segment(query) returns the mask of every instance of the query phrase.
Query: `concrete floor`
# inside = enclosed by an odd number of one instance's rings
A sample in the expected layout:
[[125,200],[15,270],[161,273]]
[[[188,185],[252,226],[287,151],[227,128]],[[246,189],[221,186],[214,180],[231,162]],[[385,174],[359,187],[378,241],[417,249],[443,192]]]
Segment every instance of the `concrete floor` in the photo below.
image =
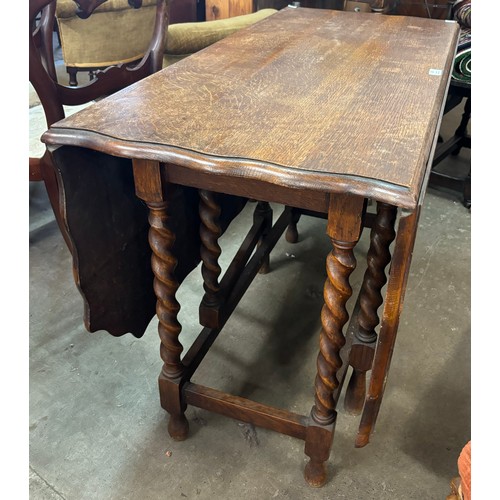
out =
[[[329,465],[330,481],[320,490],[309,488],[301,476],[306,462],[302,441],[248,425],[190,406],[187,411],[191,430],[189,439],[181,443],[172,441],[167,434],[167,418],[159,403],[157,379],[161,367],[156,319],[141,340],[128,335],[116,339],[105,332],[87,333],[82,322],[83,304],[73,280],[71,259],[51,213],[42,184],[31,184],[30,189],[30,370],[29,377],[30,495],[32,499],[102,500],[284,498],[292,500],[313,499],[444,499],[449,492],[449,480],[457,475],[456,458],[471,436],[470,333],[470,255],[471,215],[455,194],[429,189],[424,204],[397,342],[383,404],[372,443],[362,449],[353,448],[358,419],[346,414],[340,400],[338,424]],[[300,243],[292,245],[281,239],[271,256],[272,273],[257,277],[193,379],[208,386],[307,415],[312,405],[325,258],[329,248],[324,221],[305,217],[299,223]],[[194,271],[182,285],[177,296],[181,304],[182,342],[187,348],[200,330],[196,323],[201,286],[199,272]],[[229,261],[251,218],[251,204],[223,236],[223,267]],[[471,152],[464,150],[458,157],[445,160],[443,168],[467,169]],[[38,137],[40,110],[34,106],[31,111],[32,137]],[[455,129],[459,110],[445,117],[443,134]],[[355,249],[359,263],[367,253],[367,233]],[[363,271],[361,263],[350,280],[357,290]]]

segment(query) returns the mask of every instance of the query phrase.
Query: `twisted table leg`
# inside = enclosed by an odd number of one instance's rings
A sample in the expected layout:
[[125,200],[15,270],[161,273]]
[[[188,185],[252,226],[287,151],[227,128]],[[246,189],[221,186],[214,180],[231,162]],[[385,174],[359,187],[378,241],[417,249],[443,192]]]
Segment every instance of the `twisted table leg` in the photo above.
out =
[[371,240],[367,258],[368,267],[365,273],[359,297],[360,310],[358,318],[359,328],[355,332],[355,338],[351,348],[349,362],[354,369],[345,395],[344,406],[347,412],[357,415],[361,413],[364,404],[366,391],[366,373],[372,366],[377,337],[375,330],[379,323],[378,309],[383,301],[381,290],[387,281],[385,270],[391,259],[389,248],[395,237],[395,231],[394,227],[397,211],[396,207],[383,203],[377,203],[377,214],[371,232]]
[[182,440],[187,437],[189,426],[184,414],[186,405],[182,398],[181,389],[185,367],[181,361],[182,345],[179,340],[181,326],[177,318],[180,306],[175,297],[179,284],[175,275],[177,259],[173,252],[175,235],[170,226],[169,207],[175,187],[167,183],[162,173],[162,166],[159,162],[151,160],[133,160],[133,167],[136,195],[145,202],[149,209],[149,243],[152,250],[151,264],[154,275],[154,289],[157,299],[156,310],[159,322],[158,329],[160,340],[160,355],[163,361],[162,369],[158,379],[161,405],[170,415],[168,430],[173,439]]
[[340,242],[332,239],[333,249],[326,260],[327,278],[324,288],[324,298],[325,302],[321,315],[322,329],[320,333],[320,350],[317,360],[317,374],[315,382],[315,403],[311,412],[311,422],[306,432],[306,442],[305,453],[311,458],[305,469],[305,477],[310,486],[321,487],[326,481],[326,473],[325,462],[329,456],[336,417],[336,402],[333,396],[333,390],[340,385],[336,375],[343,362],[338,354],[345,343],[345,339],[342,330],[348,319],[346,304],[353,291],[349,283],[349,277],[357,264],[353,252],[355,242]]
[[200,227],[201,249],[203,285],[205,292],[203,299],[203,303],[209,307],[216,306],[219,302],[220,287],[219,278],[221,270],[218,260],[221,254],[221,250],[218,241],[222,233],[219,221],[221,209],[217,201],[215,193],[207,190],[199,190],[200,203],[199,208],[201,223]]
[[409,272],[410,265],[420,213],[420,206],[413,212],[401,210],[392,258],[391,265],[382,314],[378,345],[373,363],[371,376],[364,405],[355,446],[362,447],[368,443],[374,428],[381,405],[387,380],[398,329],[401,311],[403,304]]
[[180,401],[179,381],[185,369],[180,359],[183,347],[178,338],[181,331],[181,326],[177,319],[180,307],[175,295],[179,286],[174,273],[178,261],[171,251],[176,237],[168,225],[168,201],[147,202],[150,210],[149,219],[150,226],[149,241],[153,253],[151,259],[154,276],[154,288],[157,299],[157,305],[156,310],[159,322],[158,329],[161,342],[160,349],[160,355],[163,361],[163,365],[159,380],[162,405],[170,414],[168,429],[171,437],[177,440],[181,440],[187,437],[189,427],[188,422],[184,415],[185,407]]

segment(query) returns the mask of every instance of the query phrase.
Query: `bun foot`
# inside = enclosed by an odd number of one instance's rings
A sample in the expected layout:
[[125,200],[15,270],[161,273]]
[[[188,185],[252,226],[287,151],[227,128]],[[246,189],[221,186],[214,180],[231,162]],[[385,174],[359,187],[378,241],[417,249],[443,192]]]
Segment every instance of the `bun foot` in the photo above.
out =
[[291,223],[288,227],[285,234],[285,238],[288,243],[297,243],[299,239],[299,237],[297,227],[295,223]]
[[318,488],[323,486],[326,482],[327,477],[326,472],[326,467],[324,462],[317,462],[310,460],[306,466],[304,472],[304,477],[308,484],[312,487]]
[[189,432],[189,424],[184,414],[178,416],[176,415],[171,415],[169,421],[168,426],[168,430],[170,437],[176,441],[181,441],[185,440],[188,436]]

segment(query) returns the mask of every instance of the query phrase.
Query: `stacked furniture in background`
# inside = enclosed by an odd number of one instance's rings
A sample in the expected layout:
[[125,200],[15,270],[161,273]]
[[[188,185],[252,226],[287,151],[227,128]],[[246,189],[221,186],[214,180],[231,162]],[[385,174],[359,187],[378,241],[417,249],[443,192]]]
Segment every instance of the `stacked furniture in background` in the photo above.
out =
[[433,169],[430,176],[429,185],[433,187],[444,187],[462,193],[464,206],[471,208],[471,175],[470,168],[466,175],[457,175],[438,171],[436,167],[449,155],[458,155],[462,147],[471,148],[471,139],[467,129],[470,121],[471,111],[471,0],[455,0],[452,9],[453,18],[460,24],[461,32],[445,110],[445,114],[465,102],[461,121],[453,136],[447,140],[439,144],[436,150],[433,163]]

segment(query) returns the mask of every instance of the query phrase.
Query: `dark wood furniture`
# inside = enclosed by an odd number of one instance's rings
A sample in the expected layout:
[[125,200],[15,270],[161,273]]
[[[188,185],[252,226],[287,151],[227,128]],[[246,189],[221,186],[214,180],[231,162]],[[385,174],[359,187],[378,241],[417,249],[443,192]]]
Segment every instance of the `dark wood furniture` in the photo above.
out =
[[[65,117],[64,106],[72,106],[84,104],[117,91],[159,70],[162,66],[165,40],[164,33],[168,26],[168,0],[158,0],[155,25],[149,49],[141,61],[133,67],[113,66],[97,72],[90,84],[79,86],[65,86],[58,82],[55,68],[52,42],[56,0],[29,0],[29,80],[37,93],[44,110],[47,127]],[[30,181],[44,181],[49,199],[59,226],[68,244],[69,240],[65,226],[62,220],[58,185],[50,155],[45,154],[40,158],[29,158]],[[80,0],[76,2],[82,19],[90,17],[95,9],[107,0]],[[137,8],[141,8],[142,0],[129,0],[130,4]],[[36,23],[36,17],[40,15],[40,23]],[[110,37],[113,32],[113,26],[110,26]]]
[[468,171],[462,173],[458,172],[445,172],[437,168],[441,162],[450,155],[458,155],[462,148],[471,148],[471,139],[468,129],[471,116],[471,75],[470,71],[471,55],[471,0],[462,0],[459,2],[453,1],[449,19],[455,19],[459,24],[461,28],[454,68],[445,109],[445,114],[459,106],[464,106],[461,119],[453,135],[438,145],[434,159],[429,185],[437,188],[442,187],[458,192],[462,195],[462,201],[465,207],[470,208],[471,204],[471,169],[469,164]]
[[206,12],[206,20],[210,20],[226,18],[248,13],[267,8],[282,9],[292,4],[299,3],[302,8],[316,8],[340,10],[352,10],[356,8],[366,11],[387,11],[394,2],[386,0],[362,0],[355,2],[343,0],[302,0],[299,2],[294,2],[291,0],[205,0]]
[[382,0],[393,13],[400,15],[412,16],[444,20],[449,19],[451,10],[454,0],[435,0],[431,1],[421,0]]
[[[368,443],[381,405],[402,308],[418,221],[436,144],[458,35],[458,25],[435,20],[314,9],[288,8],[54,125],[42,137],[50,146],[63,191],[66,225],[80,245],[75,271],[80,284],[84,263],[95,258],[86,244],[90,234],[102,234],[129,253],[146,244],[131,228],[139,217],[148,218],[162,363],[159,382],[161,406],[170,414],[168,429],[172,439],[183,440],[188,436],[187,405],[193,405],[304,440],[308,462],[304,475],[310,486],[323,486],[337,417],[336,407],[349,362],[356,374],[346,394],[348,408],[362,413],[356,447]],[[296,414],[190,382],[193,375],[259,269],[265,266],[273,246],[290,225],[289,239],[296,237],[293,227],[301,213],[327,217],[327,234],[333,248],[327,257],[314,403],[310,414]],[[205,295],[200,305],[201,334],[185,354],[179,339],[177,292],[186,257],[175,245],[193,227],[179,224],[176,197],[182,187],[199,197],[199,237]],[[219,199],[226,194],[258,200],[255,222],[225,275],[221,277],[219,237],[224,226]],[[125,308],[113,315],[106,289],[89,308],[103,306],[97,327],[119,334],[141,334],[151,318],[138,306],[124,321]],[[353,251],[364,227],[371,227],[371,242],[364,268],[365,274],[350,321],[346,305],[353,292],[348,278],[357,264]],[[127,199],[133,205],[133,190],[144,203],[137,212],[107,214],[98,207],[110,206],[123,193],[112,186],[117,175],[128,176]],[[109,186],[105,206],[94,191],[91,207],[87,195],[73,189],[86,184]],[[137,262],[115,250],[112,261],[121,261],[119,280],[134,271]],[[284,205],[284,210],[273,226],[268,201]],[[83,228],[80,223],[81,214],[92,209],[96,216]],[[150,291],[119,285],[122,292],[145,295]],[[365,395],[364,376],[370,367],[373,372]],[[366,212],[369,199],[376,203],[376,215]],[[377,310],[382,305],[380,322]]]
[[[423,0],[360,0],[356,1],[344,0],[300,0],[300,6],[306,8],[317,8],[347,10],[352,10],[356,8],[364,12],[373,11],[400,15],[422,17],[437,19],[448,19],[454,0],[434,0],[431,2]],[[295,2],[287,0],[254,0],[255,9],[270,8],[281,9]],[[218,0],[220,1],[231,2],[231,0]]]
[[179,23],[200,21],[204,20],[204,15],[201,19],[200,14],[199,0],[170,0],[170,11],[169,24],[174,24]]
[[471,172],[470,165],[467,172],[462,174],[446,172],[441,171],[437,168],[444,159],[451,155],[455,156],[459,154],[462,148],[471,148],[471,138],[468,130],[471,114],[471,85],[451,81],[449,92],[445,110],[445,114],[454,109],[458,106],[464,104],[464,108],[457,128],[452,136],[438,145],[435,154],[429,182],[429,186],[437,188],[443,187],[461,194],[463,205],[467,208],[471,208]]
[[205,17],[207,21],[239,16],[249,14],[255,11],[255,4],[254,0],[205,0],[205,4],[206,12]]

